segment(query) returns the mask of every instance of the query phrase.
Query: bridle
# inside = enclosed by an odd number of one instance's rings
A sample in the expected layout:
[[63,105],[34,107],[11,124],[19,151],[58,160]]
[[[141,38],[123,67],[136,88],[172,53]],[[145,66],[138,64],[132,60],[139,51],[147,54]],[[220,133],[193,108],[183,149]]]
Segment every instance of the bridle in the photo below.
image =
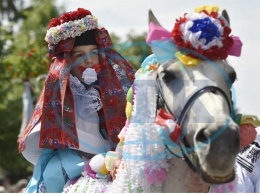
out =
[[[178,125],[182,128],[183,124],[188,112],[192,106],[195,101],[203,94],[208,92],[212,93],[216,93],[218,92],[223,96],[227,103],[229,108],[230,113],[232,116],[232,105],[229,100],[229,99],[226,94],[220,87],[212,86],[205,86],[198,90],[193,93],[188,100],[185,105],[180,114],[179,118],[177,118],[176,123]],[[182,158],[193,171],[196,172],[196,168],[197,164],[194,163],[197,162],[197,154],[193,151],[188,151],[188,149],[191,150],[191,147],[183,134],[182,134],[179,140],[180,149],[182,153],[182,157],[174,153],[169,149],[170,152],[174,155],[180,158]],[[169,106],[165,100],[165,96],[163,92],[161,83],[159,79],[159,78],[158,74],[156,78],[157,86],[157,110],[160,108],[166,108],[168,112],[170,114],[175,116]]]

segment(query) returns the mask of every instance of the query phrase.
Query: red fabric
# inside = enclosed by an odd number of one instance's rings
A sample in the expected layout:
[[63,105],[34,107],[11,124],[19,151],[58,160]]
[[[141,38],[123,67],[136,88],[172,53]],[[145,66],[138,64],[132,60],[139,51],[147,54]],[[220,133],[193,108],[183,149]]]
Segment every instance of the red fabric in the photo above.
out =
[[40,139],[40,143],[39,147],[44,148],[55,148],[55,149],[68,147],[68,146],[77,148],[79,147],[75,120],[74,105],[73,96],[70,87],[69,82],[69,78],[71,67],[71,62],[69,62],[69,57],[67,58],[68,53],[64,53],[64,59],[56,59],[52,64],[50,68],[49,74],[45,83],[45,94],[43,100],[43,104],[41,124]]
[[110,48],[112,44],[110,37],[107,31],[103,28],[101,29],[97,29],[96,34],[97,32],[97,39],[98,47],[100,51],[99,57],[100,63],[100,70],[98,74],[100,89],[100,93],[103,109],[105,119],[107,131],[109,138],[115,143],[119,143],[118,135],[121,130],[124,126],[126,119],[125,111],[126,103],[126,98],[120,82],[118,79],[114,79],[117,77],[115,72],[112,66],[109,61],[113,61],[114,63],[119,65],[126,73],[129,80],[133,83],[134,79],[134,72],[133,68],[128,61],[123,58],[120,54]]
[[177,124],[176,123],[175,130],[171,133],[170,134],[170,138],[174,141],[172,142],[177,142],[177,141],[181,135],[182,134],[182,130],[180,126]]
[[19,150],[21,151],[25,150],[24,141],[38,121],[41,120],[41,125],[39,147],[42,148],[52,148],[56,149],[61,148],[65,148],[68,146],[78,148],[78,141],[75,121],[74,106],[73,97],[69,85],[69,76],[71,68],[71,63],[70,52],[72,51],[74,43],[74,39],[67,39],[60,42],[58,46],[53,54],[59,57],[52,60],[47,78],[46,78],[42,94],[39,98],[32,116],[27,127],[19,140]]
[[[48,76],[46,79],[42,94],[39,98],[32,116],[27,127],[19,140],[19,151],[22,152],[25,148],[24,142],[26,138],[30,133],[35,125],[40,119],[41,123],[39,148],[52,148],[54,149],[70,147],[78,148],[79,146],[75,118],[73,96],[70,88],[69,79],[72,61],[69,54],[72,50],[74,45],[74,39],[70,38],[60,42],[54,47],[50,46],[50,56],[56,56],[57,58],[53,59],[50,67]],[[100,127],[107,129],[108,136],[113,142],[117,143],[119,140],[117,136],[123,127],[126,119],[125,112],[126,99],[119,80],[118,80],[114,70],[109,61],[112,61],[120,66],[126,72],[128,81],[132,84],[134,79],[134,75],[135,71],[128,61],[115,51],[109,48],[112,44],[109,34],[105,29],[96,29],[96,35],[99,51],[100,68],[97,67],[100,90],[100,94],[103,107],[101,114],[99,114],[105,118],[100,118]]]
[[[172,115],[167,112],[163,109],[159,109],[158,112],[157,117],[156,115],[155,123],[157,124],[165,127],[168,128],[168,127],[165,122],[167,121],[165,120],[172,119],[174,121],[177,119]],[[174,131],[170,133],[170,138],[174,141],[172,142],[176,142],[181,135],[182,134],[182,130],[180,126],[176,123],[176,125]]]
[[158,112],[157,116],[156,117],[155,123],[162,126],[167,127],[169,127],[165,124],[166,120],[170,119],[175,120],[175,117],[167,112],[163,109],[159,109]]

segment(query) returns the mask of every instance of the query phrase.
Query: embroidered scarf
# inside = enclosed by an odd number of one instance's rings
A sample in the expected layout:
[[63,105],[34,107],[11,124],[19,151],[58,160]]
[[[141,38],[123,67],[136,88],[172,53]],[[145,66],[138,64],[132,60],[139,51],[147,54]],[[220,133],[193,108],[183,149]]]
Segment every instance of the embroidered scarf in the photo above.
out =
[[[19,151],[22,152],[25,148],[25,140],[32,130],[37,122],[41,121],[39,148],[50,148],[55,149],[71,147],[79,148],[78,135],[77,136],[75,116],[73,96],[70,88],[69,79],[70,71],[72,67],[72,61],[70,53],[73,48],[75,40],[73,37],[62,41],[52,49],[56,52],[51,54],[57,57],[52,59],[48,75],[45,81],[44,87],[42,92],[35,107],[34,112],[26,128],[18,141],[19,143]],[[123,127],[126,119],[125,113],[126,99],[122,86],[126,87],[130,87],[134,80],[135,71],[129,62],[118,53],[110,48],[112,44],[110,37],[106,29],[102,28],[100,29],[96,29],[96,37],[99,54],[99,61],[101,68],[98,74],[100,93],[103,109],[100,120],[100,125],[103,129],[99,129],[104,132],[104,128],[109,138],[113,142],[117,144],[119,140],[117,136]],[[116,73],[111,64],[113,63],[119,65],[126,73],[125,78],[121,80],[117,79]]]

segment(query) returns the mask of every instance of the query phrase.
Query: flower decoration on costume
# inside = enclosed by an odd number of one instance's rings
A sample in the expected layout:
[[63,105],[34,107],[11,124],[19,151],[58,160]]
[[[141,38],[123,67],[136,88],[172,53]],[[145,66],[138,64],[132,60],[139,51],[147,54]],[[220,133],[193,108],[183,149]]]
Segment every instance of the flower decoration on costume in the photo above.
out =
[[83,72],[82,77],[85,83],[89,85],[90,84],[96,81],[97,79],[97,71],[96,73],[95,69],[91,68],[88,68]]
[[[185,49],[191,50],[212,60],[221,59],[227,59],[229,49],[233,46],[233,39],[231,35],[230,37],[231,30],[225,19],[218,15],[218,7],[207,6],[200,9],[196,9],[196,13],[189,14],[185,14],[184,17],[176,21],[174,28],[171,33],[175,43],[180,50]],[[197,58],[197,57],[193,55],[189,52],[190,55]]]
[[146,179],[147,179],[150,184],[156,184],[164,182],[167,180],[167,172],[164,168],[154,169],[150,169],[146,168],[144,172],[145,174]]
[[76,11],[65,13],[61,16],[62,17],[52,19],[49,25],[49,29],[45,37],[45,41],[49,43],[54,45],[58,44],[61,40],[64,40],[68,38],[74,38],[77,36],[79,36],[86,31],[94,29],[98,27],[97,18],[94,16],[92,16],[91,12],[87,10],[80,8]]

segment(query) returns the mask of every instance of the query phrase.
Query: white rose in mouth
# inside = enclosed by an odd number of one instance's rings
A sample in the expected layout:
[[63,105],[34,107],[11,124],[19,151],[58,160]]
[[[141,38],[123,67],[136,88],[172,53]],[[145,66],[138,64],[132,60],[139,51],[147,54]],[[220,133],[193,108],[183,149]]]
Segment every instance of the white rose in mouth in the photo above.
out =
[[97,79],[97,75],[96,71],[92,68],[88,68],[83,72],[82,77],[83,79],[86,84],[90,84],[96,81]]

